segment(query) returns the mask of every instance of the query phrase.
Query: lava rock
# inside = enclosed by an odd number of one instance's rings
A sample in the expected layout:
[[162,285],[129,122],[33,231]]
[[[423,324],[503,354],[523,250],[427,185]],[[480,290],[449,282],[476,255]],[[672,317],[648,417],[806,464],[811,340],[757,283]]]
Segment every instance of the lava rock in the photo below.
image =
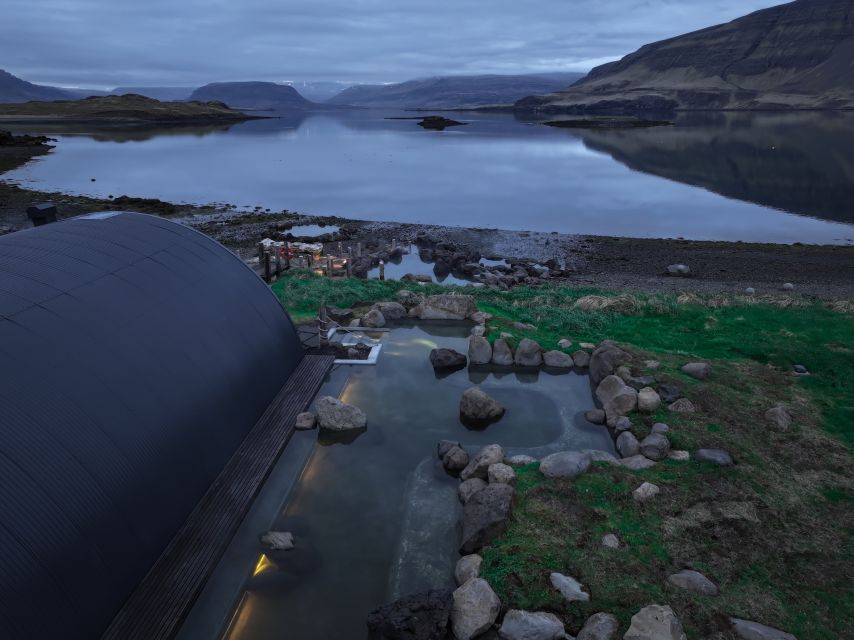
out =
[[460,553],[464,555],[476,552],[505,532],[508,526],[511,513],[514,490],[509,484],[490,484],[470,497],[463,507],[462,526],[462,535],[460,547]]
[[367,619],[367,626],[372,640],[443,640],[447,634],[454,602],[452,590],[431,590],[405,597],[381,607],[370,613]]
[[445,348],[440,348],[436,349],[432,349],[429,356],[431,364],[436,371],[455,371],[466,367],[468,361],[466,356],[454,350]]

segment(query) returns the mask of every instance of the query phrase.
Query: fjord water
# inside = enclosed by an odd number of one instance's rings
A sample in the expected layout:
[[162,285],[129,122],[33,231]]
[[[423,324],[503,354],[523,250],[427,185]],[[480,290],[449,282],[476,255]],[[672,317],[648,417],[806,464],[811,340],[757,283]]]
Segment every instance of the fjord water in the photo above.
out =
[[844,243],[854,241],[854,113],[726,113],[681,115],[672,127],[604,131],[556,129],[503,114],[450,114],[468,124],[440,131],[425,131],[413,120],[388,120],[394,113],[364,110],[260,120],[224,127],[125,131],[40,129],[58,139],[56,150],[3,177],[40,189],[100,196],[127,195],[201,204],[222,203],[363,219],[605,235],[769,242]]
[[[459,441],[472,452],[486,444],[499,441],[509,454],[526,453],[540,457],[557,450],[597,449],[613,452],[613,444],[607,430],[586,422],[582,413],[594,405],[587,376],[572,372],[507,373],[461,370],[442,377],[435,375],[428,358],[431,348],[444,347],[466,351],[468,326],[423,323],[394,329],[383,337],[383,350],[376,366],[345,366],[337,368],[329,384],[323,390],[363,409],[369,417],[367,431],[337,438],[322,434],[299,480],[278,515],[270,515],[273,529],[292,531],[297,541],[294,550],[260,557],[257,539],[245,549],[243,575],[249,575],[225,638],[233,640],[364,638],[366,615],[376,607],[409,593],[452,585],[453,566],[457,558],[459,505],[456,488],[459,482],[445,474],[436,456],[436,442],[443,438]],[[459,400],[464,389],[476,383],[508,408],[502,420],[482,430],[468,430],[459,419]],[[287,497],[287,488],[280,488],[280,502]],[[314,431],[296,436],[316,437]]]

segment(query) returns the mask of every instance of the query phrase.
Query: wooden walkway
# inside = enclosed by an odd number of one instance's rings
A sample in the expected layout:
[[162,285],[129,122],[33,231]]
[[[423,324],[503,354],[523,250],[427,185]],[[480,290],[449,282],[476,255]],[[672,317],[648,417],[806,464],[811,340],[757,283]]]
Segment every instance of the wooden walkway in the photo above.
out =
[[103,640],[166,640],[175,636],[243,519],[272,468],[292,435],[296,416],[309,406],[334,361],[332,356],[306,355],[302,361],[205,494],[171,542],[114,619],[102,637]]

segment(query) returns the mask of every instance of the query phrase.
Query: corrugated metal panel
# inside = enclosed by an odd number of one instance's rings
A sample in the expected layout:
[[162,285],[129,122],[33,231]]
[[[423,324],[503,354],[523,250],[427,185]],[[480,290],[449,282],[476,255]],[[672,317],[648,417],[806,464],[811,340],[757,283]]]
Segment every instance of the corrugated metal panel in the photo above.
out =
[[98,638],[170,540],[303,357],[293,325],[267,286],[226,249],[191,229],[149,215],[125,213],[97,219],[74,219],[0,237],[0,438],[0,638]]

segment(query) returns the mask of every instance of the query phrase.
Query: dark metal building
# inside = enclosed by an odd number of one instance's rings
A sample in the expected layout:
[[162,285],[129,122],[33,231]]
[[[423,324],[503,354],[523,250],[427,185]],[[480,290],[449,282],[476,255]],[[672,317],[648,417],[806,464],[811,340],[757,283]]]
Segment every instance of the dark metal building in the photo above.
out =
[[0,638],[97,638],[138,584],[299,362],[303,354],[293,324],[269,289],[229,251],[195,230],[151,216],[128,213],[106,213],[81,217],[0,237],[0,582]]

